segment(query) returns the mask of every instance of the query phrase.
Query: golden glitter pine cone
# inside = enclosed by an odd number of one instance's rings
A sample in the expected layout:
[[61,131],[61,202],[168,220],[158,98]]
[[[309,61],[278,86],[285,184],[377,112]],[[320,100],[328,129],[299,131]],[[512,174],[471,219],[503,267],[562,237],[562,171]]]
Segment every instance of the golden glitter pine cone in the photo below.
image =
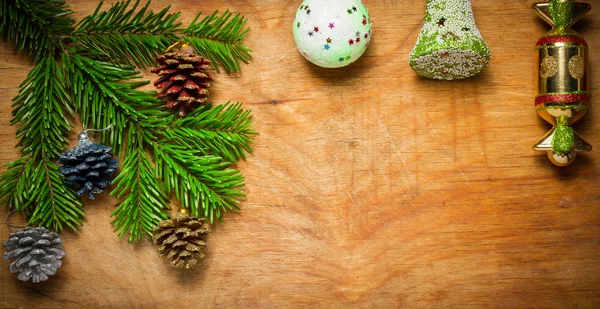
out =
[[193,53],[182,51],[176,52],[169,52],[159,56],[156,59],[160,66],[150,71],[157,74],[161,77],[153,83],[156,87],[164,90],[157,96],[166,100],[169,108],[179,108],[179,113],[182,117],[207,101],[209,96],[210,81],[214,79],[205,72],[210,68],[210,61]]
[[179,214],[174,218],[162,221],[153,230],[153,243],[157,246],[157,250],[162,258],[165,256],[171,261],[171,265],[175,268],[190,268],[197,264],[198,260],[206,256],[201,252],[202,248],[207,246],[207,242],[202,239],[202,235],[206,235],[210,232],[209,228],[203,227],[204,223],[204,218],[197,218]]

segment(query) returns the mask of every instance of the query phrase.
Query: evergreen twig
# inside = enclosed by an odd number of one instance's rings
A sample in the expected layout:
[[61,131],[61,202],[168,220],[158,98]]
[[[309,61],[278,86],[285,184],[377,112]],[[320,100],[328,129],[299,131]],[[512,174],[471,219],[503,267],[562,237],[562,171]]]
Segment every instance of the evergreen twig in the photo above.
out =
[[[10,208],[33,213],[30,219],[31,224],[37,223],[60,232],[65,224],[74,229],[81,224],[84,214],[81,209],[81,203],[75,194],[64,186],[56,165],[54,161],[62,150],[69,142],[65,136],[72,127],[73,115],[73,104],[66,85],[62,68],[53,55],[45,57],[35,66],[21,86],[20,92],[14,99],[13,124],[21,124],[16,135],[21,138],[17,145],[22,147],[23,158],[8,164],[8,169],[0,176],[2,201],[7,201]],[[29,208],[35,202],[34,211]]]
[[137,0],[130,9],[131,0],[122,2],[117,2],[109,10],[100,12],[103,2],[101,1],[93,14],[84,18],[77,24],[76,29],[71,39],[89,52],[110,60],[133,65],[144,68],[154,64],[154,58],[160,54],[169,46],[179,39],[178,34],[181,23],[177,22],[180,13],[168,13],[170,6],[156,13],[148,9],[150,1],[136,12],[140,1]]
[[164,132],[165,140],[171,141],[180,145],[186,146],[192,149],[197,149],[204,155],[210,154],[222,157],[233,162],[246,158],[245,152],[254,152],[250,146],[253,137],[256,133],[251,127],[253,121],[249,111],[243,111],[241,103],[232,104],[228,101],[226,104],[214,106],[207,106],[197,109],[187,117],[179,118],[172,122]]
[[220,220],[223,213],[228,210],[239,209],[237,205],[239,202],[237,198],[245,196],[239,188],[243,186],[244,177],[236,170],[228,169],[231,164],[223,161],[220,157],[212,156],[200,156],[198,152],[185,147],[166,143],[155,143],[154,148],[154,160],[158,174],[164,183],[167,192],[174,192],[176,198],[180,203],[182,208],[189,209],[192,216],[205,217],[213,224],[215,218]]
[[151,231],[160,221],[169,217],[164,213],[164,209],[170,209],[168,205],[168,197],[163,191],[149,157],[144,148],[144,133],[137,128],[131,125],[128,136],[129,146],[122,164],[122,169],[119,175],[113,182],[115,186],[111,194],[122,200],[117,207],[110,215],[116,218],[111,222],[120,238],[129,233],[129,242],[139,241],[145,236],[151,237]]
[[[139,72],[132,66],[116,65],[108,62],[91,59],[73,52],[64,61],[68,68],[70,81],[74,95],[76,107],[84,127],[103,128],[113,124],[114,128],[109,131],[101,132],[96,138],[98,142],[109,145],[114,148],[114,152],[118,154],[122,151],[126,127],[129,122],[152,127],[165,127],[172,117],[162,106],[163,102],[156,97],[156,91],[142,91],[135,89],[149,82],[136,80],[140,78]],[[151,119],[142,124],[139,122],[145,119]]]
[[237,209],[244,179],[230,164],[246,157],[244,152],[252,152],[250,145],[256,132],[251,128],[252,118],[249,111],[244,111],[241,104],[207,105],[181,119],[170,113],[155,92],[137,89],[149,82],[139,80],[140,76],[134,65],[142,67],[153,65],[155,56],[173,43],[180,41],[191,43],[199,54],[209,58],[229,72],[240,70],[240,63],[250,60],[250,50],[241,42],[247,32],[244,28],[246,21],[243,17],[226,12],[220,16],[215,13],[198,22],[199,14],[187,29],[179,29],[179,13],[168,13],[168,7],[156,13],[148,9],[150,1],[138,10],[140,0],[116,2],[108,11],[100,11],[102,2],[93,14],[82,19],[74,29],[68,6],[62,0],[5,0],[0,3],[0,33],[34,56],[37,63],[22,85],[18,96],[14,99],[13,124],[21,125],[17,132],[23,157],[6,165],[7,170],[0,175],[0,202],[6,202],[9,208],[30,213],[30,224],[38,224],[57,231],[66,226],[76,229],[84,217],[81,203],[73,191],[65,187],[55,162],[68,143],[67,135],[73,126],[75,112],[79,113],[84,127],[103,128],[111,124],[115,127],[94,137],[97,142],[110,145],[123,160],[120,173],[113,182],[115,187],[111,193],[122,201],[112,213],[115,229],[121,237],[128,234],[129,241],[136,241],[150,235],[150,230],[161,220],[166,219],[171,194],[194,215],[205,216],[212,222],[228,210]]
[[209,59],[213,62],[213,66],[219,73],[219,67],[215,64],[219,63],[224,67],[227,72],[236,72],[241,70],[240,61],[247,64],[251,58],[250,49],[241,42],[250,29],[244,27],[248,20],[238,13],[234,15],[227,10],[221,15],[217,17],[218,11],[215,11],[212,15],[204,17],[199,23],[198,20],[202,13],[201,11],[184,31],[185,37],[182,39],[189,44],[195,49],[197,53]]
[[70,34],[73,30],[72,26],[75,20],[66,16],[72,13],[68,5],[62,0],[2,0],[0,3],[0,35],[6,37],[16,46],[17,50],[25,50],[38,61],[47,55],[54,54],[56,50],[61,50],[65,48],[65,44],[61,37]]

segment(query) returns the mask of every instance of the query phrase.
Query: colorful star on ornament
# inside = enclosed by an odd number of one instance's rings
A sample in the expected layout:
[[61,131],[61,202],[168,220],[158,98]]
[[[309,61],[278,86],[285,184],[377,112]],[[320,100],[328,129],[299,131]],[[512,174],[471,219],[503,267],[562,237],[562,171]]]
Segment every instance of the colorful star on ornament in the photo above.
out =
[[351,57],[349,54],[346,58],[346,60],[350,60],[351,58]]
[[368,33],[365,33],[364,36],[365,39],[369,38],[368,37]]
[[317,33],[319,32],[319,28],[318,27],[314,27],[314,32],[318,32]]
[[463,27],[462,30],[465,31],[470,31],[470,28],[466,27]]
[[446,33],[443,36],[444,39],[448,39],[449,37],[457,40],[460,40],[460,37],[455,34],[454,32],[450,31]]
[[357,11],[357,9],[354,5],[352,8],[353,11]]
[[347,12],[348,14],[352,14],[352,10],[350,9],[348,9]]
[[357,43],[361,42],[360,41],[360,39],[358,36],[355,41]]
[[312,37],[314,33],[311,31],[307,33],[309,34],[308,35]]
[[304,10],[308,10],[309,8],[309,7],[307,4],[305,7],[304,5]]
[[324,48],[325,50],[329,50],[330,49],[330,45],[326,44],[325,43]]
[[358,31],[354,34],[358,37],[360,36],[360,32]]
[[310,9],[305,12],[309,15],[311,11]]
[[327,38],[326,42],[327,40],[327,43],[331,44],[329,43],[332,43],[332,39],[331,38]]
[[354,44],[354,40],[352,39],[351,39],[348,41],[349,45],[353,45]]
[[329,23],[329,28],[332,29],[335,27],[334,24],[335,23]]
[[301,25],[299,21],[297,24],[297,28],[300,28]]
[[344,61],[344,57],[343,59],[342,57],[338,59],[339,62],[343,62]]
[[367,20],[365,19],[363,19],[362,23],[365,27],[367,23]]
[[301,5],[299,9],[303,9],[304,7],[304,5]]
[[438,25],[443,26],[445,25],[445,22],[446,20],[443,16],[437,23]]

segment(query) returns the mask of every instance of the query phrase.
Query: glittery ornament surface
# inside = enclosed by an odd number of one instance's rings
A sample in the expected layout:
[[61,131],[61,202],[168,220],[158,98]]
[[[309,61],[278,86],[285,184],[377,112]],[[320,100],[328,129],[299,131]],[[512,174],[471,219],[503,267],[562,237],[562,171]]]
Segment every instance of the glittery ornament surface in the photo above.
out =
[[580,79],[583,78],[585,71],[585,67],[584,58],[580,56],[577,55],[572,57],[569,61],[568,66],[569,72],[572,78],[576,79]]
[[577,36],[567,35],[569,36],[561,35],[548,35],[550,36],[545,36],[539,39],[537,43],[537,47],[544,45],[555,43],[572,44],[583,45],[587,47],[587,43],[583,37]]
[[3,254],[3,260],[13,260],[9,267],[10,273],[17,273],[18,280],[25,281],[31,280],[35,284],[46,280],[51,276],[55,274],[62,264],[61,260],[65,255],[65,251],[62,246],[62,239],[57,233],[49,231],[42,227],[27,227],[22,230],[10,234],[8,240],[2,244],[7,251]]
[[487,67],[490,57],[490,51],[480,34],[475,23],[470,0],[428,0],[426,14],[423,28],[420,33],[417,42],[410,55],[409,62],[413,70],[422,76],[435,79],[449,80],[466,78],[477,74]]
[[561,28],[568,27],[573,19],[573,3],[569,1],[551,1],[548,6],[553,20],[555,24],[555,26]]
[[370,17],[367,8],[360,0],[305,0],[297,11],[293,26],[293,31],[296,44],[302,55],[311,62],[319,66],[329,68],[336,68],[349,65],[361,57],[368,47],[372,33]]
[[552,30],[539,39],[536,45],[536,50],[539,70],[538,79],[538,94],[535,99],[536,113],[555,127],[534,145],[534,150],[545,151],[550,159],[555,165],[564,166],[571,164],[576,156],[577,152],[590,151],[592,146],[575,133],[570,126],[577,122],[587,113],[589,106],[589,75],[587,67],[588,51],[588,45],[582,37],[570,28],[572,24],[583,17],[591,8],[589,4],[563,0],[551,0],[547,2],[536,3],[533,7],[541,18],[553,26]]
[[544,78],[547,78],[555,76],[558,71],[558,62],[555,57],[551,56],[547,56],[543,58],[540,69],[540,76]]
[[64,183],[76,189],[78,195],[88,194],[90,199],[94,199],[94,194],[100,194],[112,181],[112,176],[118,168],[117,159],[113,158],[112,153],[112,148],[110,147],[95,143],[89,140],[85,134],[85,138],[80,139],[76,147],[65,152],[60,155],[58,163],[64,165],[59,167],[59,171],[64,178]]
[[558,103],[572,103],[581,102],[586,105],[589,104],[589,95],[585,93],[570,93],[566,94],[543,94],[536,97],[535,102],[535,106],[542,104],[553,102]]

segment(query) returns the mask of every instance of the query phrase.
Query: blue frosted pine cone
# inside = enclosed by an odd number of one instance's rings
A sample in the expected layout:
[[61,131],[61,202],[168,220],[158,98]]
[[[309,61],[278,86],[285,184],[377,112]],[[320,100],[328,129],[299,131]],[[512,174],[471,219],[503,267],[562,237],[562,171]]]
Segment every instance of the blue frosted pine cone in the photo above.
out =
[[59,167],[59,171],[64,178],[64,183],[74,188],[80,196],[87,192],[90,199],[94,199],[94,194],[102,193],[112,181],[112,177],[118,169],[117,159],[112,157],[112,148],[89,141],[89,139],[80,140],[76,147],[61,154],[57,163],[64,165]]

